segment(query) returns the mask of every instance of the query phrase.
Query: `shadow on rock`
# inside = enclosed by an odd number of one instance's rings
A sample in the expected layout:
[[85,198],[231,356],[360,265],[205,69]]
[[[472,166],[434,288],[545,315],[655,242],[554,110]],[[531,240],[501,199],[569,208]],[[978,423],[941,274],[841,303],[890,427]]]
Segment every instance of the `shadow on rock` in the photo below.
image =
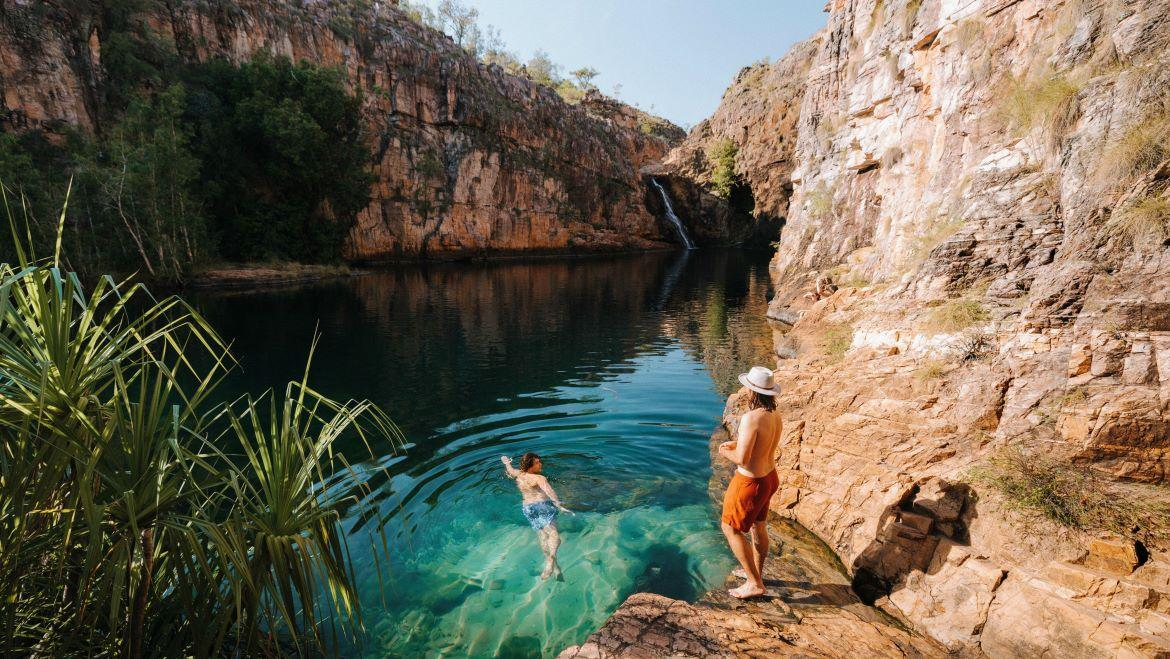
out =
[[959,545],[969,545],[968,527],[977,516],[975,494],[968,484],[932,478],[911,487],[898,503],[888,508],[879,519],[877,538],[854,560],[852,586],[865,603],[870,604],[892,592],[915,570],[932,575],[938,568],[931,563],[939,543],[945,539]]

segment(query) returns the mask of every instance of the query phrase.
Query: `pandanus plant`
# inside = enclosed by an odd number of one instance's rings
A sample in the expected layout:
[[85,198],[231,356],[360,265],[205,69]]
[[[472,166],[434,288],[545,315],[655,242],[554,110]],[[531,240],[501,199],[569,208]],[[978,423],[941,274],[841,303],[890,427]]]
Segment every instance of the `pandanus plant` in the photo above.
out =
[[[6,656],[240,656],[332,653],[361,634],[361,611],[342,517],[345,510],[360,509],[374,454],[402,446],[400,433],[389,418],[370,402],[332,400],[309,386],[308,373],[282,391],[219,401],[215,389],[235,363],[222,339],[196,311],[177,297],[155,299],[142,284],[103,277],[88,290],[78,276],[61,268],[62,210],[53,257],[38,259],[26,234],[20,237],[7,195],[3,196],[16,247],[16,263],[0,265],[0,653]],[[362,450],[366,463],[350,463],[337,449],[342,438]],[[384,539],[374,532],[375,556],[387,549]]]

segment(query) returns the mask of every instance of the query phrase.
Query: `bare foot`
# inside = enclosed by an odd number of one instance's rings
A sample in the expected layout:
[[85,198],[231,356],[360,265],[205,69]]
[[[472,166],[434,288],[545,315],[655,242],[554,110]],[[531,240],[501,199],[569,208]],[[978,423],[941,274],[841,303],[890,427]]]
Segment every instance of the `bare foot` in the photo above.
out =
[[755,585],[748,582],[737,588],[727,591],[731,596],[740,599],[746,599],[763,595],[767,592],[764,587]]
[[542,580],[546,580],[550,577],[554,570],[552,561],[548,561],[545,565],[544,570],[541,572],[540,577]]

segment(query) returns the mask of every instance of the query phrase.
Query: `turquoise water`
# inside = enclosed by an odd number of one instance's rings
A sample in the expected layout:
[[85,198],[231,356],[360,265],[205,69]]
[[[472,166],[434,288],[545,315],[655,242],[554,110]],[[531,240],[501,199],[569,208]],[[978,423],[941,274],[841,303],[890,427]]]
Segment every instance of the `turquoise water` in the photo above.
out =
[[[691,600],[721,582],[732,565],[707,490],[711,471],[709,439],[737,373],[768,358],[771,340],[763,316],[767,292],[766,257],[733,251],[700,252],[524,262],[401,266],[347,279],[291,288],[198,293],[192,299],[231,342],[243,368],[230,386],[259,390],[296,377],[315,327],[322,333],[312,382],[335,398],[370,398],[384,407],[402,427],[411,443],[403,454],[381,456],[392,476],[375,484],[378,507],[391,541],[391,556],[380,577],[363,541],[353,543],[368,637],[348,653],[372,656],[550,656],[585,639],[631,593],[643,590]],[[519,494],[500,466],[499,455],[518,457],[527,450],[541,453],[549,479],[574,516],[560,516],[562,581],[540,581],[542,559],[535,535],[521,515]],[[348,527],[355,537],[368,532],[350,520]]]

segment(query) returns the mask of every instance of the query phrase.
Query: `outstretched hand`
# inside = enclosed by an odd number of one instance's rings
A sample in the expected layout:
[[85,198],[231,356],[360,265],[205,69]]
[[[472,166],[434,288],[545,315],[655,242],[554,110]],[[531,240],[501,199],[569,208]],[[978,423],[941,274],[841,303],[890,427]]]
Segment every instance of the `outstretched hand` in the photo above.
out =
[[570,515],[574,515],[575,517],[575,512],[567,508],[562,505],[558,505],[558,509]]
[[511,466],[512,462],[512,459],[508,456],[504,455],[506,456],[500,456],[502,462],[506,465]]

